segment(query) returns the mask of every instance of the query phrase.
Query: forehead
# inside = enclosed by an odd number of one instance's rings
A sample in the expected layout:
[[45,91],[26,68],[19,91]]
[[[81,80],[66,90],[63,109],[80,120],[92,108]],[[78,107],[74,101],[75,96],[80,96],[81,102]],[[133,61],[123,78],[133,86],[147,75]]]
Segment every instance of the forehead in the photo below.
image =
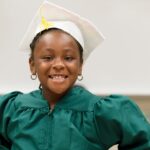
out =
[[73,37],[68,33],[67,33],[64,31],[60,29],[51,29],[49,30],[45,30],[38,35],[37,34],[37,39],[35,43],[35,45],[39,45],[40,43],[45,44],[58,44],[58,42],[62,44],[62,46],[68,44],[68,47],[70,44],[70,46],[72,45],[77,47],[78,48],[79,48],[79,44],[74,37]]

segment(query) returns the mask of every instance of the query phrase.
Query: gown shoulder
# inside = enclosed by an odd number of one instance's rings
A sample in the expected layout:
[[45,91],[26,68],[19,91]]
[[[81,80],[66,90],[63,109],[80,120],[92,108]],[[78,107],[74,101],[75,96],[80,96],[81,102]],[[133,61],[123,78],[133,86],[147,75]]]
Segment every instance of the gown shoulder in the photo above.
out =
[[106,144],[111,145],[117,144],[119,145],[119,149],[126,149],[130,150],[134,149],[139,150],[144,150],[150,149],[150,125],[148,121],[145,116],[135,102],[132,101],[129,97],[120,95],[109,95],[111,96],[101,97],[100,100],[95,104],[94,109],[94,118],[97,130],[99,137],[104,137],[100,139]]

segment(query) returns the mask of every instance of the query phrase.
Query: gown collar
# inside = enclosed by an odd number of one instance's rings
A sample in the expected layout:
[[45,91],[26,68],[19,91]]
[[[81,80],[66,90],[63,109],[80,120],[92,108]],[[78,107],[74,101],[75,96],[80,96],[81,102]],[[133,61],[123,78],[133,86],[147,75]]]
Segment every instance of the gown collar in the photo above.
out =
[[[99,99],[99,98],[88,91],[82,87],[78,86],[73,86],[72,88],[68,90],[66,94],[57,102],[54,108],[67,109],[77,110],[82,111],[92,110],[92,104],[89,103],[93,102],[92,103],[96,100],[97,102]],[[32,108],[35,109],[49,108],[49,104],[47,100],[46,100],[42,94],[41,90],[37,90],[30,93],[21,95],[17,98],[18,100],[16,101],[18,101],[17,105],[19,105],[18,107]],[[89,102],[92,98],[94,101]]]

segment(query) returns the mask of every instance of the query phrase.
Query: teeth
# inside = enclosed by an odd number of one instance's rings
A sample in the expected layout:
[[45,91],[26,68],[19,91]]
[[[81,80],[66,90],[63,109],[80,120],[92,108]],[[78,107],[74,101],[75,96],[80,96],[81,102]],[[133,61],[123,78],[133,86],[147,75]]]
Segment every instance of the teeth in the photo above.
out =
[[56,79],[62,79],[63,78],[64,79],[66,77],[62,76],[54,76],[51,78]]
[[67,77],[63,75],[53,75],[51,76],[50,77],[50,78],[55,79],[65,79]]

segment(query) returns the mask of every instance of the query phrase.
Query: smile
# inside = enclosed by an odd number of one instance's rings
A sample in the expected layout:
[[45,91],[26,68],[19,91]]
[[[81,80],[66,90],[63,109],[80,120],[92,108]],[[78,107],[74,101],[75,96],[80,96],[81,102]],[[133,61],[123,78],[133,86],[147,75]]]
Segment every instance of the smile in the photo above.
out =
[[67,78],[69,77],[66,75],[62,75],[56,74],[58,75],[49,75],[49,78],[53,80],[53,81],[62,82]]

